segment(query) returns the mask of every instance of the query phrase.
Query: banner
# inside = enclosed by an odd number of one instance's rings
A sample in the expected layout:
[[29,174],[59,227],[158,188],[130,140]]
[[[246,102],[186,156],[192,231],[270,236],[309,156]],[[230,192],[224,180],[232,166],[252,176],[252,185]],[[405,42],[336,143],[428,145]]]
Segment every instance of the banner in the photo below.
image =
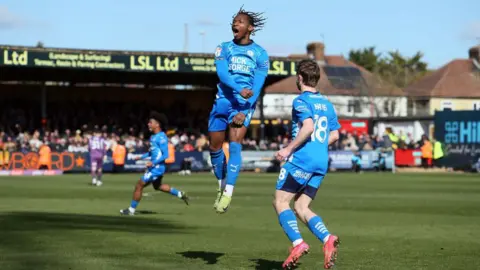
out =
[[[213,55],[204,57],[196,56],[176,56],[172,53],[156,54],[150,53],[146,54],[142,54],[130,52],[117,52],[95,51],[94,53],[82,51],[67,50],[63,51],[57,50],[41,50],[40,49],[0,49],[0,66],[16,66],[50,68],[84,69],[99,70],[132,71],[145,72],[212,73],[216,72]],[[296,66],[295,61],[270,59],[270,66],[268,74],[271,76],[290,76],[296,74]]]
[[422,153],[421,150],[407,149],[399,149],[395,151],[395,165],[398,166],[402,166],[413,167],[420,166],[421,164]]
[[[60,152],[52,152],[51,155],[50,170],[71,171],[80,171],[84,170],[87,165],[88,154],[84,153]],[[17,171],[28,170],[37,170],[39,166],[38,162],[39,158],[38,154],[34,152],[29,152],[25,153],[21,152],[14,152],[12,153],[8,153],[8,159],[4,157],[3,159],[3,163],[0,167],[1,170]]]
[[435,123],[435,138],[445,145],[445,156],[441,163],[449,167],[470,169],[477,163],[480,156],[480,111],[436,111],[434,123]]
[[242,170],[248,170],[252,171],[256,170],[265,171],[269,168],[274,166],[274,162],[272,162],[273,160],[275,155],[275,151],[243,151],[242,154]]
[[[279,165],[274,160],[275,151],[242,151],[242,170],[251,171],[269,171]],[[363,169],[368,170],[374,169],[379,166],[380,163],[383,163],[386,169],[391,170],[393,166],[393,153],[389,152],[383,153],[375,151],[361,151],[362,159],[362,165]],[[329,156],[331,160],[330,167],[331,169],[342,170],[350,170],[352,167],[352,163],[353,151],[330,151]],[[211,168],[209,152],[204,152],[203,155],[208,168]]]
[[[51,164],[48,171],[79,172],[88,172],[91,168],[90,157],[89,153],[53,152],[51,155]],[[279,163],[274,160],[275,151],[242,151],[242,170],[253,171],[274,171],[278,167]],[[9,154],[10,158],[0,167],[0,172],[10,172],[12,171],[26,173],[38,171],[38,154],[34,152],[14,152]],[[182,169],[182,163],[187,160],[191,163],[191,171],[206,171],[211,169],[209,152],[175,152],[175,162],[168,165],[169,170],[174,172]],[[375,151],[361,151],[362,167],[367,170],[373,169],[381,163],[388,169],[392,169],[393,159],[392,152],[382,153]],[[330,151],[329,155],[331,159],[330,168],[340,170],[352,168],[352,162],[353,152],[349,151]],[[123,171],[128,172],[145,172],[147,160],[135,160],[144,153],[137,152],[132,153],[128,153],[126,157]],[[104,172],[112,172],[115,168],[110,150],[104,158],[102,167]]]
[[[90,157],[89,153],[55,152],[51,152],[51,162],[49,170],[55,171],[72,172],[86,172],[90,171],[91,167]],[[39,157],[37,153],[33,152],[21,153],[23,152],[14,152],[9,154],[8,160],[3,159],[4,163],[0,167],[0,171],[14,171],[19,172],[24,171],[36,171],[39,167],[38,161]],[[202,152],[175,152],[175,163],[168,166],[171,171],[176,171],[180,170],[182,163],[185,159],[189,159],[191,163],[191,171],[202,171],[208,169],[207,165],[204,161]],[[133,153],[128,153],[126,157],[123,171],[128,172],[143,172],[146,168],[146,162],[149,160],[135,160],[136,157],[140,157],[143,153],[135,152]],[[103,161],[103,166],[102,168],[104,172],[113,172],[114,166],[111,151],[108,151]]]
[[[386,169],[391,170],[393,166],[393,152],[387,152],[383,153],[376,151],[360,151],[362,169],[369,170],[373,169],[381,163],[383,163]],[[352,151],[330,151],[329,156],[331,160],[330,168],[332,169],[343,170],[352,169],[352,158],[354,154]]]
[[64,171],[59,170],[0,170],[0,176],[43,176],[62,175]]
[[351,133],[357,132],[359,134],[365,133],[368,134],[369,124],[368,120],[360,120],[344,119],[340,119],[338,120],[341,126],[341,131],[345,131]]

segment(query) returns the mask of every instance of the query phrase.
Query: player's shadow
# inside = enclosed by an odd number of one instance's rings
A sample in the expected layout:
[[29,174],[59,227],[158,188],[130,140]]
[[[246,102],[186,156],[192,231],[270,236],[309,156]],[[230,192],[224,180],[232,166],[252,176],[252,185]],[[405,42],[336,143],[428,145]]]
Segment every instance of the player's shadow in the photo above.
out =
[[39,212],[13,212],[0,215],[0,236],[8,236],[8,231],[37,231],[57,229],[58,230],[82,230],[86,229],[91,230],[126,231],[126,232],[135,231],[135,233],[188,233],[189,229],[193,228],[160,219],[137,218],[130,216],[107,216],[98,215],[74,214]]
[[[282,266],[283,262],[279,261],[275,261],[262,259],[253,259],[249,260],[255,263],[254,268],[254,269],[259,270],[279,270],[283,269]],[[291,269],[293,269],[297,268],[300,264],[299,262],[298,265]]]
[[138,210],[134,213],[138,214],[136,213],[143,215],[154,215],[158,214],[158,212],[147,210]]
[[[76,214],[72,214],[41,212],[12,212],[8,213],[0,213],[0,249],[9,250],[9,254],[34,254],[34,256],[23,256],[20,261],[14,256],[8,255],[4,262],[11,265],[10,269],[33,269],[37,270],[58,269],[71,269],[75,268],[72,262],[51,256],[42,257],[37,255],[43,252],[47,254],[53,253],[57,246],[63,239],[67,239],[73,235],[74,240],[76,230],[83,231],[101,231],[133,233],[132,235],[145,234],[149,235],[168,234],[185,234],[192,233],[193,227],[188,227],[165,220],[127,216],[111,216]],[[50,237],[48,242],[43,241],[46,236]]]
[[207,264],[212,265],[217,263],[219,258],[225,254],[225,253],[208,252],[202,251],[187,251],[183,252],[178,252],[177,254],[181,255],[186,258],[193,259],[203,259],[206,263]]

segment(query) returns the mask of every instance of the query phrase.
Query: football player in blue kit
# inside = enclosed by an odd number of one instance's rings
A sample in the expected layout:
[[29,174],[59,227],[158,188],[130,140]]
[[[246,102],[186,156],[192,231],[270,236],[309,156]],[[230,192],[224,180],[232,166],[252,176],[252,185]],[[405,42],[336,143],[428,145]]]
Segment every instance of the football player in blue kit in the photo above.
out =
[[166,169],[165,160],[169,157],[168,148],[168,138],[164,131],[168,120],[165,115],[157,112],[151,112],[148,127],[153,134],[150,138],[150,147],[148,152],[143,155],[140,159],[150,158],[146,165],[147,169],[144,175],[138,181],[135,186],[135,189],[133,193],[133,197],[129,208],[120,210],[121,215],[134,215],[137,207],[142,197],[143,189],[151,183],[155,190],[168,193],[184,201],[188,206],[189,198],[186,193],[176,189],[167,184],[162,183],[163,177]]
[[[297,67],[297,86],[301,93],[293,102],[292,109],[293,141],[287,146],[276,153],[276,158],[281,161],[286,161],[282,167],[277,182],[274,203],[274,207],[278,215],[278,220],[286,235],[292,243],[290,254],[283,264],[283,269],[290,269],[294,267],[300,257],[309,252],[309,247],[302,238],[297,222],[297,218],[307,225],[312,233],[323,243],[324,259],[324,267],[328,269],[333,267],[337,255],[338,237],[330,233],[320,217],[309,208],[310,204],[314,198],[328,170],[329,155],[328,146],[338,140],[340,127],[334,107],[329,101],[315,89],[320,78],[320,68],[314,60],[302,60]],[[295,212],[290,209],[290,201],[295,200],[294,207]]]
[[[269,66],[269,58],[266,51],[250,38],[264,26],[265,20],[262,13],[249,12],[241,8],[235,15],[231,24],[233,35],[233,40],[221,43],[215,50],[215,63],[219,82],[217,86],[218,90],[212,110],[209,117],[210,157],[213,169],[218,182],[217,196],[214,205],[217,213],[225,213],[230,205],[234,188],[242,165],[241,154],[243,140],[255,109],[256,103],[268,74]],[[222,148],[228,127],[229,154],[228,165]]]

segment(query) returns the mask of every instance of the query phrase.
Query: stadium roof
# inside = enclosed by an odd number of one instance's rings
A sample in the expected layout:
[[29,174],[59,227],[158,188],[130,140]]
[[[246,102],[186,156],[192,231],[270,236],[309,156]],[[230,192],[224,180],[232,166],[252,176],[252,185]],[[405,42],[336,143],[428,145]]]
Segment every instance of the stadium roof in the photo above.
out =
[[[67,48],[46,48],[0,45],[0,80],[7,81],[63,81],[86,82],[121,83],[144,83],[152,85],[171,85],[175,84],[206,85],[214,88],[218,80],[215,67],[213,54],[174,52],[156,52],[113,50],[71,49]],[[295,62],[285,57],[270,57],[270,64],[269,75],[265,84],[269,85],[295,73]]]
[[[127,50],[110,50],[92,49],[70,48],[43,47],[23,46],[0,44],[0,50],[10,49],[13,50],[21,50],[44,51],[51,51],[69,53],[78,53],[101,54],[114,54],[137,55],[151,55],[174,56],[179,56],[202,57],[208,57],[213,58],[214,55],[211,53],[197,53],[185,52],[163,51],[149,51]],[[270,59],[277,60],[289,60],[289,57],[282,57],[270,56]]]

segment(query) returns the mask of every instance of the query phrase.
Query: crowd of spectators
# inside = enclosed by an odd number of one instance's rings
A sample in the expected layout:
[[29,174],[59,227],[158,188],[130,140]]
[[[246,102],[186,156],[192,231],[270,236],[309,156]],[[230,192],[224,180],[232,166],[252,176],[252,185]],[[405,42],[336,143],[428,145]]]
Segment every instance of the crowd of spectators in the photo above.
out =
[[[16,151],[27,152],[32,151],[36,152],[42,144],[48,144],[53,151],[88,152],[88,140],[91,135],[87,124],[77,129],[73,130],[67,129],[61,132],[57,129],[50,131],[45,131],[35,130],[31,132],[26,131],[8,132],[4,130],[0,130],[0,149],[11,152]],[[352,151],[371,150],[391,147],[391,143],[387,135],[381,136],[365,134],[350,133],[343,131],[340,134],[340,138],[337,142],[330,146],[330,150],[348,150]],[[150,133],[142,131],[136,131],[133,127],[122,133],[116,131],[112,131],[106,126],[100,127],[103,131],[103,135],[108,145],[112,145],[115,142],[124,144],[128,152],[144,152],[148,150],[149,144],[148,138]],[[207,135],[197,132],[189,132],[172,129],[167,131],[170,142],[174,145],[176,150],[184,152],[195,151],[208,151],[209,145]],[[273,138],[269,138],[265,140],[257,140],[250,138],[243,139],[243,150],[255,150],[259,151],[272,150],[279,150],[289,143],[291,139],[287,130],[283,135],[279,135]],[[412,139],[411,134],[407,136],[401,136],[402,139],[400,145],[401,148],[417,149],[421,146],[421,142],[417,142]]]
[[[387,134],[371,135],[366,133],[362,133],[341,131],[339,140],[330,147],[331,150],[342,150],[359,151],[368,150],[385,149],[392,148],[392,142]],[[405,135],[402,131],[399,131],[397,136],[399,139],[396,148],[407,149],[419,149],[422,144],[422,140],[416,141],[410,133]]]
[[[141,103],[115,103],[78,101],[76,102],[48,104],[47,109],[48,120],[43,125],[39,113],[40,109],[38,102],[0,102],[3,113],[0,116],[0,149],[10,151],[37,151],[43,143],[47,143],[53,151],[60,151],[83,152],[87,151],[88,138],[93,127],[100,127],[109,145],[115,141],[124,144],[129,152],[138,151],[142,152],[148,150],[148,140],[149,134],[146,123],[150,111],[155,110],[165,113],[169,120],[168,136],[177,151],[203,151],[208,150],[207,128],[208,124],[208,110],[193,110],[180,101],[176,101],[168,107],[160,109]],[[334,144],[330,146],[330,150],[372,150],[391,147],[392,143],[386,134],[374,135],[363,133],[341,131],[339,140]],[[278,150],[290,142],[291,126],[279,123],[276,127],[268,127],[267,140],[259,140],[248,136],[243,142],[243,150]],[[405,135],[399,132],[398,137],[402,139],[399,147],[404,148],[417,149],[421,146],[421,142],[416,142],[409,133]],[[278,123],[284,122],[279,119]]]

